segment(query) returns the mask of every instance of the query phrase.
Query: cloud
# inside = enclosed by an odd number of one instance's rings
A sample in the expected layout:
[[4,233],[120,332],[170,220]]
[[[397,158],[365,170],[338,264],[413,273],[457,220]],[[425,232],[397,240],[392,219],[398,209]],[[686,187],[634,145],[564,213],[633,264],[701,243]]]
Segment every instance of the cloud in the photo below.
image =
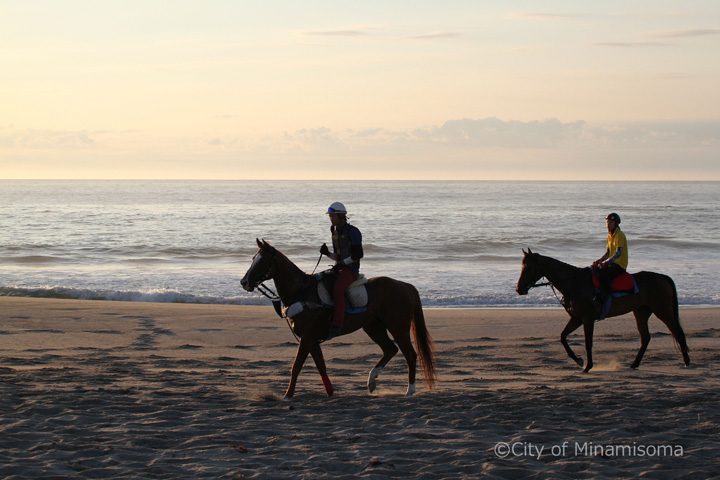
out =
[[619,124],[599,125],[582,121],[564,122],[554,118],[534,121],[503,120],[491,117],[478,119],[469,118],[449,120],[440,125],[404,130],[390,130],[378,127],[361,130],[334,130],[326,127],[288,132],[281,138],[267,138],[263,143],[252,146],[246,155],[253,158],[265,158],[270,152],[272,164],[285,171],[309,178],[322,172],[327,175],[327,168],[316,170],[318,164],[333,165],[338,179],[348,175],[360,178],[512,178],[520,176],[527,179],[608,179],[607,175],[620,171],[639,179],[720,179],[716,160],[720,146],[720,122]]
[[384,40],[440,40],[457,38],[462,36],[462,33],[443,31],[432,31],[427,33],[399,36],[384,35],[380,34],[380,27],[370,26],[365,26],[361,27],[355,27],[347,29],[335,29],[315,31],[307,31],[301,32],[301,35],[311,37],[363,38],[372,38]]
[[351,137],[363,138],[373,137],[385,131],[381,128],[373,128],[371,129],[366,129],[361,131],[357,131],[351,130],[349,132]]
[[517,19],[527,19],[546,20],[550,20],[554,21],[559,20],[569,20],[577,17],[572,15],[551,13],[527,12],[515,12],[508,15],[508,18]]
[[557,145],[569,137],[577,136],[585,122],[563,123],[556,119],[526,122],[518,121],[504,121],[494,117],[483,119],[467,119],[451,120],[438,127],[413,130],[412,134],[415,138],[436,143],[451,144],[456,146],[469,147],[535,148],[547,148]]
[[85,149],[97,147],[95,136],[107,133],[103,131],[90,131],[86,130],[74,131],[36,130],[32,129],[24,130],[7,129],[6,132],[0,133],[0,147],[5,148],[34,149]]
[[274,136],[257,139],[212,135],[182,141],[172,138],[154,138],[150,132],[132,131],[88,131],[21,130],[11,127],[0,129],[0,148],[25,150],[42,149],[107,149],[127,145],[138,149],[145,141],[166,146],[175,144],[184,149],[189,141],[198,146],[221,147],[254,152],[266,151],[285,152],[300,150],[308,152],[329,149],[340,151],[350,150],[371,152],[375,149],[418,149],[433,148],[470,150],[475,149],[504,149],[508,150],[577,148],[607,146],[625,147],[629,145],[667,148],[720,147],[720,121],[690,122],[665,122],[601,125],[580,121],[564,122],[555,118],[531,121],[505,120],[493,117],[479,119],[465,118],[449,120],[441,124],[404,130],[391,130],[381,127],[338,130],[326,127],[304,128]]
[[595,126],[586,131],[595,144],[611,144],[617,146],[625,146],[686,149],[689,151],[698,147],[709,147],[716,148],[720,147],[720,121],[711,121],[707,122],[663,122],[605,126]]
[[669,179],[720,180],[717,158],[720,151],[720,121],[617,124],[590,124],[584,121],[564,122],[555,118],[530,121],[508,120],[490,117],[453,119],[437,125],[395,131],[381,127],[359,129],[305,128],[260,138],[200,133],[194,136],[159,136],[146,131],[127,132],[20,130],[10,127],[0,129],[0,150],[8,162],[0,165],[0,178],[124,178],[129,175],[140,178],[268,178],[268,168],[286,178],[449,178],[604,179],[612,172],[621,171],[640,179]]
[[[627,162],[636,157],[659,158],[698,155],[703,158],[716,157],[720,142],[720,122],[620,124],[608,125],[592,125],[583,121],[565,122],[555,119],[532,121],[501,120],[497,118],[469,119],[448,120],[440,125],[402,131],[373,128],[357,131],[338,131],[327,128],[305,129],[287,133],[281,138],[269,138],[262,144],[252,148],[253,155],[262,155],[263,151],[320,158],[347,159],[363,162],[368,161],[383,168],[382,162],[416,162],[455,158],[466,159],[484,157],[490,154],[515,161],[538,156],[548,157],[549,167],[555,163],[553,156],[577,159],[587,155],[604,157],[603,163],[614,164],[622,159]],[[692,167],[678,164],[674,167],[686,171]]]
[[696,37],[711,36],[720,35],[720,29],[695,29],[693,30],[683,30],[667,32],[662,32],[650,35],[657,38],[673,38],[692,37]]
[[424,40],[445,39],[449,39],[461,37],[462,35],[458,33],[440,31],[437,31],[426,34],[416,35],[402,37],[400,38],[415,40]]
[[327,31],[307,31],[302,33],[303,35],[308,36],[335,37],[365,37],[369,35],[369,32],[360,30],[331,30]]
[[630,48],[660,47],[668,46],[668,44],[661,43],[655,42],[599,42],[595,43],[591,43],[590,46],[605,47]]
[[[695,37],[703,37],[720,35],[720,29],[696,29],[692,30],[680,30],[676,31],[652,33],[644,35],[645,37],[661,39],[673,39]],[[591,43],[590,46],[605,47],[630,48],[663,47],[671,45],[666,43],[646,41],[644,42],[601,42]]]

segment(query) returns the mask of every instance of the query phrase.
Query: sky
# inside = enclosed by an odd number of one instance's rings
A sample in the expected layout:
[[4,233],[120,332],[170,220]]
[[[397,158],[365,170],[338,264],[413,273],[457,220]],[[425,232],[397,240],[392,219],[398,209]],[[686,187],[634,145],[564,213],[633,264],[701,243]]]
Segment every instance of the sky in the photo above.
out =
[[460,0],[273,1],[227,0],[0,0],[0,178],[217,179],[260,179],[697,180],[720,180],[720,2],[716,0],[605,0],[601,2]]

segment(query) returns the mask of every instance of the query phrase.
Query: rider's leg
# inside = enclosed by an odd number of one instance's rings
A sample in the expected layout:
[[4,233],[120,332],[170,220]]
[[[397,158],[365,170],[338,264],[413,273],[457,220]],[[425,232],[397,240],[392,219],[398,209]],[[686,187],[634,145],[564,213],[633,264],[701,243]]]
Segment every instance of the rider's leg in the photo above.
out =
[[341,329],[344,322],[345,306],[345,293],[348,288],[359,276],[350,270],[345,268],[340,270],[338,277],[333,290],[333,294],[335,306],[334,310],[333,325]]

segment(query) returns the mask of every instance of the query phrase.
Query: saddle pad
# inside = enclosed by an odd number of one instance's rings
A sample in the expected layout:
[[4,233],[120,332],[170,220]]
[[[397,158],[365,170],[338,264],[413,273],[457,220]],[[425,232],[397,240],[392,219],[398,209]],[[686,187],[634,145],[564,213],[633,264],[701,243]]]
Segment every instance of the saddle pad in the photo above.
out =
[[615,278],[611,284],[612,291],[624,291],[631,290],[635,289],[635,283],[633,278],[631,274],[624,272],[624,273]]
[[[368,300],[367,290],[365,284],[367,280],[363,278],[365,281],[359,285],[350,287],[345,293],[346,298],[348,302],[348,307],[358,308],[367,306]],[[334,305],[333,295],[328,291],[322,282],[318,282],[318,294],[322,303],[330,306]]]

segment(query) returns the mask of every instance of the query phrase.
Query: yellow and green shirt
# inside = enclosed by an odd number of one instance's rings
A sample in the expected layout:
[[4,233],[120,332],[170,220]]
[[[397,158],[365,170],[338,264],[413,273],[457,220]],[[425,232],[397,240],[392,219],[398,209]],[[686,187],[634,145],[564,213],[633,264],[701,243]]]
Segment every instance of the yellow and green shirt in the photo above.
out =
[[626,237],[624,233],[621,230],[619,226],[617,226],[612,234],[609,232],[607,239],[607,247],[610,260],[615,256],[619,248],[622,248],[622,252],[620,256],[614,260],[614,263],[626,270],[628,265],[629,255]]

